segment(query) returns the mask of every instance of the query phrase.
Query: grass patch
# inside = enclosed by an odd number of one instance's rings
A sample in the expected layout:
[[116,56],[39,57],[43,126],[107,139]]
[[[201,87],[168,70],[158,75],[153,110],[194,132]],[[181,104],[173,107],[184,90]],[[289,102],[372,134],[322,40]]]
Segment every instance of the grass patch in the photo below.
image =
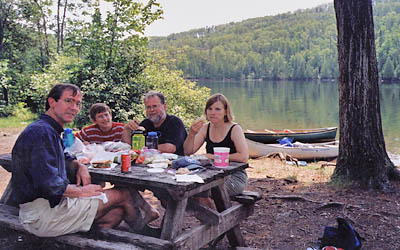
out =
[[25,127],[36,119],[29,119],[27,120],[19,118],[14,116],[9,116],[11,117],[4,118],[0,118],[0,128],[18,128]]
[[328,184],[338,189],[346,189],[352,186],[350,182],[346,179],[342,177],[336,177],[338,176],[331,178],[331,182]]
[[287,180],[291,181],[292,183],[297,182],[298,182],[297,175],[292,174],[294,175],[289,175],[286,177],[284,178]]

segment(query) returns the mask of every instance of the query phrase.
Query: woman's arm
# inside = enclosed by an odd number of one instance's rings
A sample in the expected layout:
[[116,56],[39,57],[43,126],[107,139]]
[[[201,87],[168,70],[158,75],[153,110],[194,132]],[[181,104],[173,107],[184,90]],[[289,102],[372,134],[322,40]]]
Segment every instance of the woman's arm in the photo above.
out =
[[189,133],[184,143],[184,154],[186,155],[190,155],[198,151],[199,149],[203,144],[205,139],[205,135],[207,128],[207,124],[205,124],[200,120],[196,120],[191,126],[189,132]]
[[237,152],[233,154],[230,154],[229,159],[230,161],[243,162],[247,162],[249,157],[248,148],[247,142],[246,142],[243,131],[240,125],[236,125],[232,130],[231,138],[235,145],[236,149]]

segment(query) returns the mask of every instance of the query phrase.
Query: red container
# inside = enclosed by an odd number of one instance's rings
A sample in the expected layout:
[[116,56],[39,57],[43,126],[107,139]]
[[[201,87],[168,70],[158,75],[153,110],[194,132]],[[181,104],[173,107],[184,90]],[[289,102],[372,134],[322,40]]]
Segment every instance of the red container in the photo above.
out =
[[129,154],[121,154],[121,171],[122,173],[126,173],[131,172],[131,155]]

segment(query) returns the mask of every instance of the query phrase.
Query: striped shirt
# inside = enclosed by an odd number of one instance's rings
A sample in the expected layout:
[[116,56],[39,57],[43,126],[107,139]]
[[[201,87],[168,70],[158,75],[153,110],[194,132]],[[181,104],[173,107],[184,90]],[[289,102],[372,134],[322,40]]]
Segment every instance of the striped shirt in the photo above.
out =
[[123,131],[124,127],[123,123],[112,122],[112,128],[108,132],[104,132],[100,130],[99,126],[95,124],[85,127],[79,132],[74,135],[82,141],[86,141],[90,143],[98,143],[98,144],[109,141],[113,141],[116,142],[121,141]]

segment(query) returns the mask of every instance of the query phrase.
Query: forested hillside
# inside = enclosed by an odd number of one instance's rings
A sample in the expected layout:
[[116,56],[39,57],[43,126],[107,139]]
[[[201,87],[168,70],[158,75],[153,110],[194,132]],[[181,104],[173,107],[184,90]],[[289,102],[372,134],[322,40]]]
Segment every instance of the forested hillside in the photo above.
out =
[[[338,74],[337,51],[337,35],[335,14],[333,4],[324,4],[312,9],[300,10],[274,16],[269,16],[250,19],[240,22],[197,29],[164,37],[151,37],[150,48],[164,52],[169,59],[168,66],[172,69],[178,69],[183,71],[186,78],[205,78],[224,79],[228,78],[245,79],[313,79],[336,78]],[[400,0],[376,0],[374,6],[377,54],[381,79],[400,79]]]

